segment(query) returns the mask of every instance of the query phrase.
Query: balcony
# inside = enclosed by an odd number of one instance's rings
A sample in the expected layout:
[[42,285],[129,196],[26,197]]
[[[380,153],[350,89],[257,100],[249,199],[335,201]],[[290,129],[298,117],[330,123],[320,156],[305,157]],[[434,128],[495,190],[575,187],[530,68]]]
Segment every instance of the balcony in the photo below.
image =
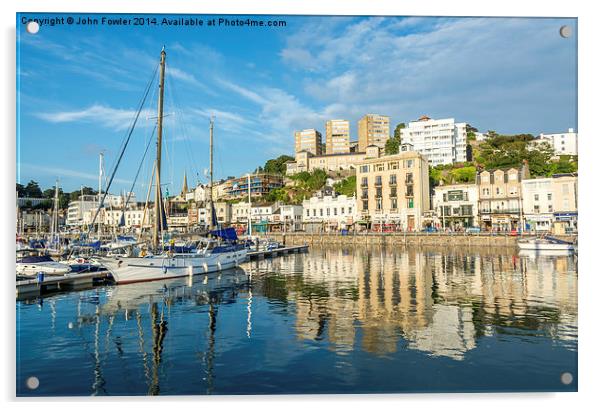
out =
[[376,180],[374,184],[377,187],[382,187],[382,180],[378,181],[380,180]]
[[360,185],[361,188],[368,188],[368,183],[366,182],[362,182]]
[[507,208],[505,209],[486,209],[478,211],[482,214],[519,214],[521,209],[517,208]]

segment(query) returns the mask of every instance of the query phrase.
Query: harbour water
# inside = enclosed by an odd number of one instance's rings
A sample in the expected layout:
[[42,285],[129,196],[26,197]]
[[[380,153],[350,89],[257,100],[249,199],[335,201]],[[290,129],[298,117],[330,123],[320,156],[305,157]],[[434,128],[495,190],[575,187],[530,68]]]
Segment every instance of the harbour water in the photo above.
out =
[[[510,249],[340,247],[312,248],[307,254],[293,254],[275,259],[247,263],[237,269],[203,277],[98,288],[17,302],[17,392],[18,396],[69,395],[126,395],[322,393],[577,391],[577,261],[573,256],[520,256]],[[36,389],[27,388],[27,380],[35,376],[40,383]]]

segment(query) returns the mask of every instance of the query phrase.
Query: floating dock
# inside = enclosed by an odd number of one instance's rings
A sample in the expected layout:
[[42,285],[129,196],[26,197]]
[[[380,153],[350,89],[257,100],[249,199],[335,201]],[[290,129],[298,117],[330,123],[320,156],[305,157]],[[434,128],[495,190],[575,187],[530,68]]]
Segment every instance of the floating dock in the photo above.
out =
[[45,276],[41,282],[36,278],[18,281],[16,283],[16,295],[17,299],[39,296],[47,293],[68,290],[73,290],[90,288],[99,283],[105,283],[110,276],[109,271],[100,271],[102,272],[80,273],[73,273],[60,276]]
[[295,253],[306,252],[308,249],[308,245],[304,244],[305,245],[297,245],[278,248],[272,249],[271,250],[253,251],[248,252],[249,260],[261,260],[267,258],[269,258],[286,255],[290,253]]

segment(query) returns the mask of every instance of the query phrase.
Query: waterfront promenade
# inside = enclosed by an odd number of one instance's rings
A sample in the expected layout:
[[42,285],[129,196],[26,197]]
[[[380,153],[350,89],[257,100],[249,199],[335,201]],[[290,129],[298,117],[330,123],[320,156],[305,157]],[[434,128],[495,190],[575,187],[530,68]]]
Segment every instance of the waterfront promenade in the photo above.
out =
[[[516,247],[517,240],[537,236],[532,234],[526,234],[522,236],[517,235],[494,233],[429,233],[419,232],[365,233],[352,233],[345,235],[338,233],[322,233],[288,232],[286,233],[272,233],[267,236],[290,246],[304,244],[312,245],[329,244],[358,244],[411,245],[444,246],[506,247]],[[572,242],[578,235],[554,235],[558,238]]]

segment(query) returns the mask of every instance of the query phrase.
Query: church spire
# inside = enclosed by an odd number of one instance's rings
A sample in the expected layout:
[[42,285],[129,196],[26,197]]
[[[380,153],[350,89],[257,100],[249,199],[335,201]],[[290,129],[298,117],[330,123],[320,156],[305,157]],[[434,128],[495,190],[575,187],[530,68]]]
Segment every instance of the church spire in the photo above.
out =
[[182,190],[182,196],[186,196],[184,195],[188,192],[187,177],[186,172],[185,171],[184,176]]

